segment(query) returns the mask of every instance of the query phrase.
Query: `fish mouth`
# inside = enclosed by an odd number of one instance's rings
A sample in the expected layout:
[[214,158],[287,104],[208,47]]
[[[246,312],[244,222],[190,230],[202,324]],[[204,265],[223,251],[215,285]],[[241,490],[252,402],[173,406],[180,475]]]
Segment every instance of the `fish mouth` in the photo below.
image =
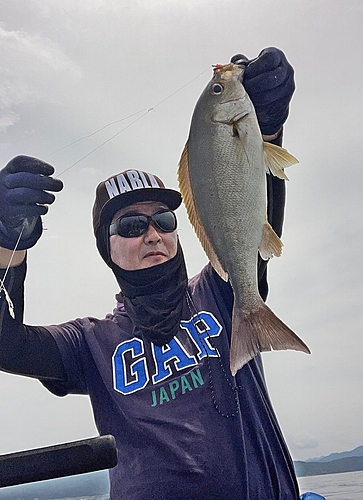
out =
[[214,68],[214,74],[225,80],[229,80],[234,77],[236,78],[240,78],[244,71],[245,67],[240,65],[237,65],[233,63],[229,63],[225,65],[222,65],[218,64],[213,66]]

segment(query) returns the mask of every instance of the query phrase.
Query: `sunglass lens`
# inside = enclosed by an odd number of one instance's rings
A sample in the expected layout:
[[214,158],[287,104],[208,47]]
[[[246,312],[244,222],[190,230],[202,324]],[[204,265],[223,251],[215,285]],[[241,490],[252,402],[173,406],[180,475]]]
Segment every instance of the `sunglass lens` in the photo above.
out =
[[124,237],[135,237],[139,236],[144,233],[147,229],[148,225],[148,221],[146,217],[140,215],[140,216],[134,215],[136,216],[130,216],[120,219],[119,224],[120,235]]
[[173,232],[176,228],[177,224],[176,222],[176,218],[174,213],[170,211],[165,211],[167,212],[163,212],[155,214],[152,218],[155,223],[159,228],[160,229],[165,232]]

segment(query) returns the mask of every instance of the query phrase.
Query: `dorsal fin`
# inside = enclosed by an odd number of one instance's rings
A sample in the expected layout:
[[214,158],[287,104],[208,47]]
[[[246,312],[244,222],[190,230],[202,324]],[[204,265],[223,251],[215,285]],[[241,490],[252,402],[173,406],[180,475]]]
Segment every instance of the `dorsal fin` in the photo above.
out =
[[213,248],[209,239],[206,234],[195,205],[193,193],[190,181],[188,158],[188,141],[184,148],[179,162],[178,175],[179,186],[187,212],[190,221],[194,228],[196,234],[207,256],[216,272],[220,275],[223,280],[228,281],[228,275],[224,270]]

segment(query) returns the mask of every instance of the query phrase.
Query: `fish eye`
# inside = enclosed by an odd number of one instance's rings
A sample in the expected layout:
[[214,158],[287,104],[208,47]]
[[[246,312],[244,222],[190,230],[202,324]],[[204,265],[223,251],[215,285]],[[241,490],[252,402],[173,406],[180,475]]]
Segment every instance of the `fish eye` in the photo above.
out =
[[215,83],[211,88],[211,93],[215,95],[221,94],[224,90],[224,89],[223,85],[219,84],[220,83]]

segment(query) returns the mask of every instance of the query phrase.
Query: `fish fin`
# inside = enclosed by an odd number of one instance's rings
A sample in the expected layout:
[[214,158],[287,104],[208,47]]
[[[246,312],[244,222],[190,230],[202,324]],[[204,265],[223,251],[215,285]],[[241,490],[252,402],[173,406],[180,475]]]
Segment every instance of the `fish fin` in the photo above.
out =
[[188,217],[203,248],[214,269],[224,281],[228,281],[228,273],[223,268],[215,252],[209,239],[206,234],[195,205],[193,193],[190,181],[188,159],[188,141],[184,148],[179,162],[178,175],[179,186],[187,212]]
[[258,249],[262,259],[267,260],[274,256],[279,257],[281,256],[283,244],[281,240],[267,221],[263,226],[262,237],[261,242]]
[[304,352],[310,355],[310,350],[302,340],[274,314],[272,310],[260,299],[260,305],[258,309],[252,312],[246,313],[240,308],[233,308],[232,321],[232,335],[230,355],[230,368],[233,375],[260,352],[275,350],[295,350]]
[[288,167],[294,164],[298,163],[298,160],[293,156],[285,149],[281,147],[267,142],[263,142],[263,146],[264,156],[266,166],[271,173],[275,176],[282,179],[289,180],[285,173],[284,168]]

